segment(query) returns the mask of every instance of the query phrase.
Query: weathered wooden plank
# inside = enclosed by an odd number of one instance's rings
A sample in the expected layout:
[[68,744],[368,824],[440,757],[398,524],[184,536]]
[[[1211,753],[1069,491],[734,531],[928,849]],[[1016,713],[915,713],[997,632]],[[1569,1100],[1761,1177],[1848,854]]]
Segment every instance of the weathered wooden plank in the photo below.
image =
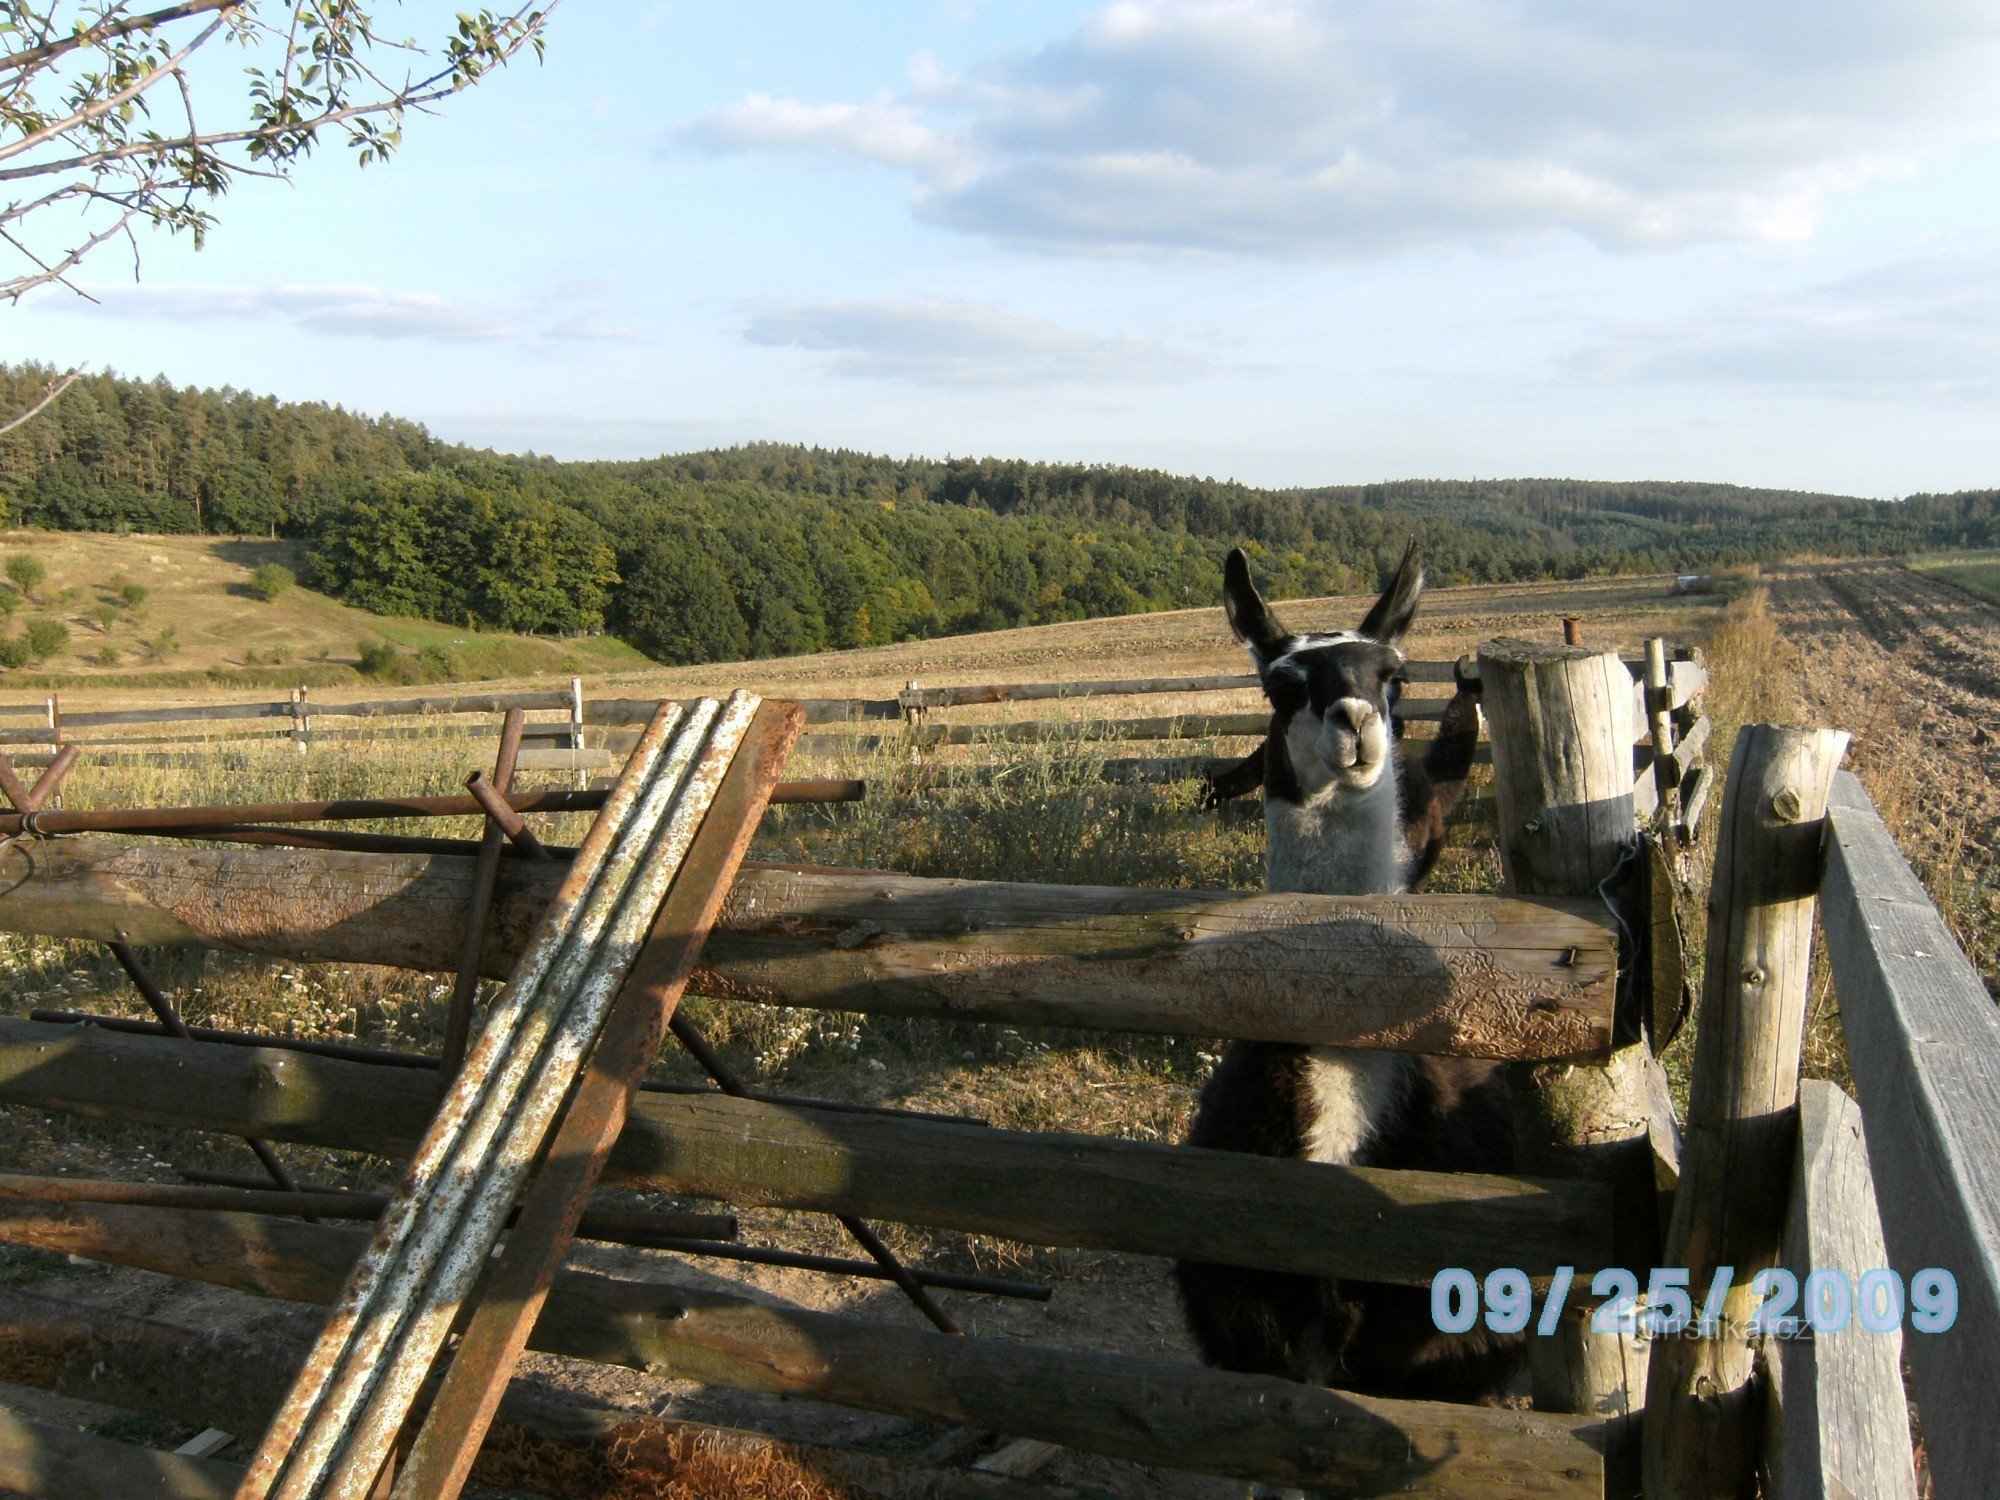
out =
[[[1842,1329],[1767,1341],[1765,1365],[1770,1374],[1770,1408],[1764,1442],[1764,1494],[1771,1500],[1818,1500],[1825,1496],[1869,1497],[1873,1500],[1917,1500],[1910,1422],[1901,1373],[1902,1331],[1870,1331],[1857,1318]],[[1888,1264],[1860,1110],[1835,1084],[1808,1080],[1799,1089],[1799,1148],[1794,1167],[1781,1263],[1804,1285],[1813,1271],[1835,1270],[1856,1288],[1866,1273]]]
[[[1476,896],[1343,897],[926,880],[886,874],[757,869],[738,877],[693,985],[695,992],[781,1004],[982,1021],[1274,1040],[1515,1058],[1591,1058],[1610,1046],[1616,935],[1601,903]],[[188,942],[291,958],[454,972],[474,871],[471,858],[132,843],[98,838],[12,846],[0,892],[0,930],[141,944]],[[487,974],[504,978],[560,875],[531,861],[504,861],[483,960]]]
[[2000,1424],[1988,1419],[1993,1391],[2000,1388],[2000,1016],[1978,972],[1958,947],[1855,777],[1842,774],[1833,791],[1823,922],[1850,1062],[1867,1125],[1867,1143],[1890,1262],[1906,1278],[1922,1268],[1940,1267],[1956,1278],[1959,1306],[1956,1324],[1944,1333],[1913,1332],[1905,1345],[1938,1495],[1984,1494],[2000,1471]]
[[[1325,1165],[1078,1135],[1002,1131],[784,1107],[716,1095],[640,1095],[611,1158],[610,1178],[654,1189],[763,1205],[839,1212],[1063,1245],[1427,1285],[1438,1268],[1518,1266],[1540,1279],[1566,1264],[1592,1268],[1611,1263],[1603,1192],[1592,1184]],[[223,1046],[41,1023],[0,1020],[0,1101],[167,1127],[228,1130],[400,1159],[424,1132],[439,1088],[432,1075],[279,1050]]]
[[[1382,1400],[1167,1361],[1056,1350],[1006,1340],[944,1335],[760,1303],[715,1291],[622,1280],[573,1269],[561,1274],[531,1338],[538,1349],[669,1376],[945,1421],[1158,1466],[1371,1494],[1589,1497],[1601,1496],[1602,1477],[1590,1421],[1494,1408]],[[367,1237],[362,1232],[233,1214],[75,1205],[37,1218],[0,1210],[0,1237],[298,1300],[329,1302]]]

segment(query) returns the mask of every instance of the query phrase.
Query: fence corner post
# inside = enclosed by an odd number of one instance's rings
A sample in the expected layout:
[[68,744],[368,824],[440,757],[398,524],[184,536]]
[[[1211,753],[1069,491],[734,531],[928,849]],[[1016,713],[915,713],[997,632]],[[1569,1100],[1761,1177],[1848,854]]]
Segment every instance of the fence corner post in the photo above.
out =
[[[1499,842],[1507,891],[1521,895],[1595,896],[1637,846],[1633,749],[1642,727],[1632,674],[1616,652],[1503,638],[1480,646],[1477,660],[1495,767]],[[1658,1216],[1650,1132],[1656,1096],[1650,1086],[1655,1064],[1636,1027],[1621,1015],[1614,1051],[1604,1067],[1524,1063],[1512,1075],[1522,1170],[1591,1177],[1612,1187],[1618,1254],[1633,1265],[1650,1264],[1657,1244]],[[1595,1414],[1605,1419],[1607,1494],[1633,1494],[1638,1460],[1632,1425],[1644,1404],[1646,1366],[1643,1351],[1629,1334],[1596,1332],[1581,1315],[1587,1298],[1578,1294],[1554,1335],[1533,1338],[1531,1353],[1535,1405],[1540,1409]]]
[[1732,1268],[1731,1287],[1712,1326],[1654,1342],[1650,1362],[1650,1401],[1641,1440],[1647,1500],[1734,1496],[1750,1492],[1761,1439],[1763,1392],[1755,1378],[1751,1277],[1778,1262],[1797,1131],[1796,1108],[1816,896],[1820,880],[1827,802],[1848,738],[1845,732],[1749,725],[1738,736],[1728,769],[1709,904],[1709,930],[1681,1176],[1663,1264],[1687,1270],[1698,1318],[1720,1267]]

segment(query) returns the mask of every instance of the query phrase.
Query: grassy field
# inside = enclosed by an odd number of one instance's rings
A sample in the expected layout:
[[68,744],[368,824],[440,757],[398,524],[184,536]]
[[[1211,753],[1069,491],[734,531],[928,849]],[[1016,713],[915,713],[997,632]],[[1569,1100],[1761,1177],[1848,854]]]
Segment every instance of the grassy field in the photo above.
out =
[[2000,605],[2000,552],[1989,550],[1927,556],[1911,561],[1912,568],[1960,587],[1993,604]]
[[[501,677],[528,674],[602,673],[646,665],[646,657],[611,637],[555,641],[373,615],[299,586],[266,603],[250,587],[255,570],[274,565],[302,572],[301,548],[288,541],[12,531],[0,533],[0,565],[19,555],[40,561],[46,576],[13,610],[15,626],[38,618],[58,621],[70,632],[68,645],[47,661],[0,675],[0,694],[37,688],[149,690],[354,682],[363,644],[385,643],[412,657],[423,651],[452,677]],[[134,604],[121,602],[129,588],[143,592]]]

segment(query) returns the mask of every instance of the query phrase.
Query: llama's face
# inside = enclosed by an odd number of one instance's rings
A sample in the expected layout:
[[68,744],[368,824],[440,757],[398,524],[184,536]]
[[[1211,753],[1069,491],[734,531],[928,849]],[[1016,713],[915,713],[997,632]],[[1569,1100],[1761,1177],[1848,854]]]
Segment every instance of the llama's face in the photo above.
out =
[[1399,650],[1348,632],[1337,635],[1301,637],[1298,645],[1275,660],[1261,673],[1265,690],[1282,724],[1287,753],[1302,788],[1310,797],[1336,785],[1360,788],[1372,786],[1381,777],[1393,751],[1392,713],[1403,656]]
[[1405,659],[1399,645],[1413,615],[1423,585],[1412,547],[1395,578],[1357,630],[1295,635],[1280,624],[1254,587],[1243,552],[1233,550],[1225,567],[1225,607],[1234,632],[1250,651],[1274,712],[1273,734],[1279,736],[1300,792],[1309,801],[1337,788],[1363,789],[1374,786],[1390,767],[1394,744],[1393,713]]

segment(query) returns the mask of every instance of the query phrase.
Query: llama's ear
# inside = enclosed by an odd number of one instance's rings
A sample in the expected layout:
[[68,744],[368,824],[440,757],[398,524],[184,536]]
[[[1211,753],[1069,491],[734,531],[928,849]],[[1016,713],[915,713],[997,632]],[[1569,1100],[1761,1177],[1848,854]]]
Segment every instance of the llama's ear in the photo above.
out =
[[1235,548],[1227,556],[1224,572],[1224,599],[1225,611],[1233,633],[1251,652],[1261,670],[1283,653],[1291,637],[1270,611],[1252,581],[1246,555],[1241,548]]
[[1361,633],[1383,644],[1397,645],[1407,631],[1414,617],[1424,583],[1424,576],[1414,539],[1408,546],[1394,578],[1369,612],[1359,628]]

